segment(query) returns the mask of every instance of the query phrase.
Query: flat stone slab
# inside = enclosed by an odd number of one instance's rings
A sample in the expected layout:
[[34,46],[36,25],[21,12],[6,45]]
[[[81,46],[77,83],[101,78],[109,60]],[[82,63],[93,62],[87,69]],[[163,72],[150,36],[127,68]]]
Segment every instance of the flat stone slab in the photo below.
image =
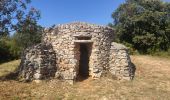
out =
[[93,43],[93,41],[91,40],[74,40],[75,43]]

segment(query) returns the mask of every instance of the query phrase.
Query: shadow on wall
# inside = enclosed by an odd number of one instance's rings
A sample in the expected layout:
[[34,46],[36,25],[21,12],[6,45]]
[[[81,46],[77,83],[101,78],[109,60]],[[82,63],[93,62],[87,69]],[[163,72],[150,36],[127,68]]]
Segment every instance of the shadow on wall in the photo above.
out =
[[132,76],[132,78],[133,80],[135,75],[136,69],[136,67],[134,63],[131,63],[132,71],[131,70],[132,74],[131,72]]
[[[119,78],[115,75],[113,75],[110,71],[104,70],[102,76],[103,77],[107,77],[115,80],[119,80]],[[132,81],[135,77],[136,68],[135,64],[131,62],[131,66],[130,75]],[[82,81],[83,81],[83,80],[82,79]]]

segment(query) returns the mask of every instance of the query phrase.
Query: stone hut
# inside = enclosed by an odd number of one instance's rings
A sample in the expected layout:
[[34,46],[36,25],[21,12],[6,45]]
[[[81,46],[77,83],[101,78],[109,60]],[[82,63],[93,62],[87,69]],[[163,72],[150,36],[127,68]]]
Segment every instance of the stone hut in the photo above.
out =
[[124,80],[131,80],[133,77],[133,69],[131,61],[128,52],[127,48],[123,45],[114,42],[114,31],[112,28],[81,22],[73,22],[75,23],[64,24],[52,27],[52,28],[45,29],[42,41],[43,42],[39,44],[26,49],[22,56],[20,67],[20,75],[23,79],[28,81],[35,80],[39,80],[53,77],[55,78],[62,79],[67,81],[72,82],[81,77],[82,78],[92,77],[92,78],[96,79],[100,78],[103,74],[108,73],[112,75],[117,77],[117,79]]

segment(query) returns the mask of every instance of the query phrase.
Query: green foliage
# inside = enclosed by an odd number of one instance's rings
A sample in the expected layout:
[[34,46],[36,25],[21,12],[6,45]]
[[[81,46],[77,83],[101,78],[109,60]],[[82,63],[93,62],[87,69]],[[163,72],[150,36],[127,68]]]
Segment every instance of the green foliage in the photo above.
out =
[[[41,42],[42,30],[43,28],[40,26],[36,25],[36,23],[32,24],[34,25],[31,24],[31,27],[34,27],[34,29],[30,30],[30,29],[27,25],[27,31],[22,31],[25,33],[16,33],[12,36],[10,37],[8,36],[0,38],[0,63],[6,61],[15,59],[19,58],[21,53],[23,49],[27,48],[27,47],[38,43]],[[30,23],[28,24],[30,25]]]
[[[6,61],[19,58],[20,55],[22,50],[29,46],[33,45],[40,42],[41,40],[42,32],[43,28],[39,25],[37,25],[37,21],[40,17],[40,13],[35,8],[27,9],[27,4],[28,4],[32,1],[28,0],[1,0],[0,3],[0,63]],[[10,37],[9,34],[11,33],[15,33],[14,35]]]
[[166,3],[160,0],[126,0],[126,2],[124,4],[120,5],[118,9],[114,12],[113,12],[112,16],[114,20],[115,27],[117,35],[118,39],[119,38],[118,42],[127,43],[132,45],[131,47],[134,49],[138,50],[141,53],[149,53],[159,51],[167,51],[170,46],[170,3]]
[[154,56],[160,56],[158,57],[168,58],[169,60],[170,56],[170,49],[169,49],[166,51],[153,52],[149,53]]
[[31,2],[30,0],[1,0],[0,3],[0,37],[8,35],[11,31],[17,31],[19,26],[24,22],[26,21],[24,20],[35,20],[39,19],[40,16],[39,11],[35,10],[37,9],[32,8],[29,10],[27,10],[27,4]]
[[14,39],[10,37],[4,37],[0,39],[0,63],[3,62],[10,60],[11,60],[19,58],[21,48],[19,47]]
[[[25,23],[24,21],[24,24],[22,24],[18,32],[13,35],[14,40],[15,40],[18,45],[19,46],[23,49],[24,49],[32,45],[34,45],[41,42],[42,32],[43,34],[43,28],[35,22],[33,22],[29,20],[28,19]],[[26,29],[23,29],[24,28]]]

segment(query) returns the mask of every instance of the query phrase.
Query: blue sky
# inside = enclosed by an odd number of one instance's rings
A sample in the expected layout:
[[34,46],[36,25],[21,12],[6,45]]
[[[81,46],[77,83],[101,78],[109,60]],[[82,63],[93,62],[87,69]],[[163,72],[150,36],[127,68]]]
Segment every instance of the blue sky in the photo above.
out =
[[[125,1],[123,0],[32,0],[31,6],[32,6],[40,10],[41,14],[41,19],[39,20],[39,24],[43,26],[48,27],[55,24],[70,23],[68,22],[79,21],[88,22],[96,24],[107,25],[108,23],[113,21],[111,17],[112,12],[122,3]],[[170,1],[170,0],[164,0],[166,1]]]
[[41,19],[39,20],[39,24],[41,24],[43,26],[48,27],[55,24],[70,23],[68,22],[79,21],[88,22],[98,24],[105,25],[112,21],[111,15],[114,10],[122,3],[125,1],[123,0],[32,0],[32,4],[30,5],[40,10],[41,14]]

